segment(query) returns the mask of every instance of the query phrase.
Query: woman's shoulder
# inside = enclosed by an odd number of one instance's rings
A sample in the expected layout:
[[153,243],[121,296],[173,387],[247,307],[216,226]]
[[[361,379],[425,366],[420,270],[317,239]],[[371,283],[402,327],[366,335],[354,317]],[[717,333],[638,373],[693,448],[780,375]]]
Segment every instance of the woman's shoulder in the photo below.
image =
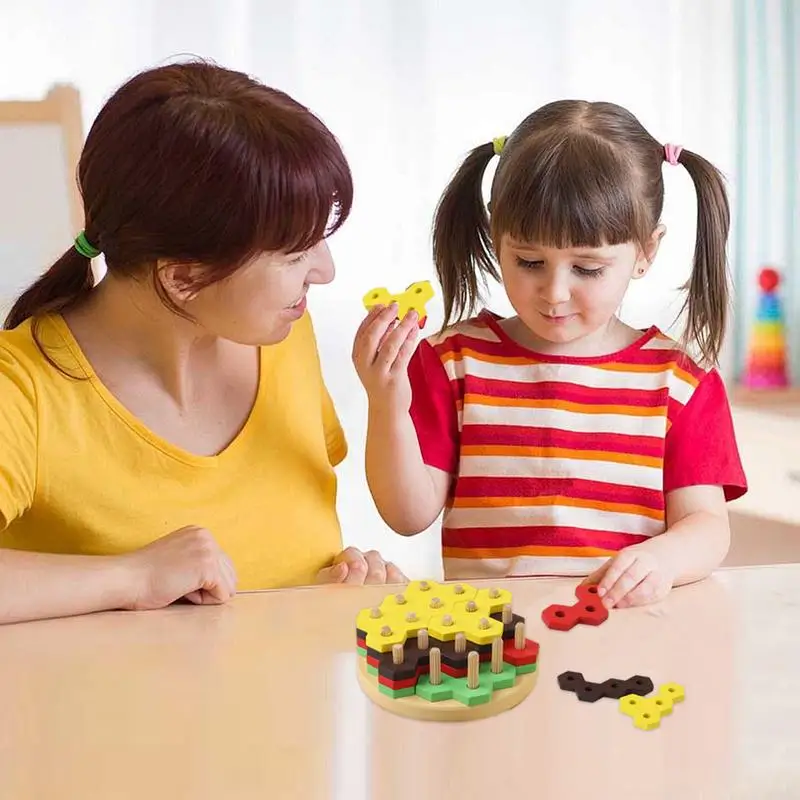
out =
[[43,352],[37,344],[37,336],[44,322],[34,326],[31,320],[27,320],[15,328],[0,330],[0,375],[27,374],[33,377],[39,370],[42,364],[47,363]]
[[66,324],[59,315],[47,315],[34,320],[28,319],[15,328],[0,331],[0,374],[5,375],[16,374],[20,376],[24,374],[34,383],[53,381],[59,382],[66,377],[85,377],[78,358],[70,344],[69,337],[65,335]]
[[0,403],[6,411],[5,417],[10,417],[13,408],[18,413],[28,414],[35,413],[37,399],[40,392],[38,385],[49,364],[37,347],[31,323],[27,320],[15,329],[0,331]]

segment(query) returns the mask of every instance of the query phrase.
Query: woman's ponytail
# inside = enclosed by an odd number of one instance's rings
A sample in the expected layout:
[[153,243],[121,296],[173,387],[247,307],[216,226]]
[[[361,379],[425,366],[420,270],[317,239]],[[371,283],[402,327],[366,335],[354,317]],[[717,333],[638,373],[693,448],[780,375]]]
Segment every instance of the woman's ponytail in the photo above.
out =
[[4,329],[13,329],[28,319],[51,313],[58,313],[74,306],[88,295],[94,284],[94,278],[91,266],[91,258],[72,246],[32,285],[17,298],[6,318],[4,324]]

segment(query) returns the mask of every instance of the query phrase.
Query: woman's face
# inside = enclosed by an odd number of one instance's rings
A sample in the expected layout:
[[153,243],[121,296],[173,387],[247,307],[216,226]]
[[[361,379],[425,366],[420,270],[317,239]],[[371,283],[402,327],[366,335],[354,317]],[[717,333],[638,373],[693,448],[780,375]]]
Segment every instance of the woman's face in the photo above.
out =
[[263,254],[227,278],[201,290],[184,306],[201,327],[219,337],[247,345],[265,345],[276,344],[287,337],[293,323],[300,319],[306,311],[306,295],[311,285],[331,283],[336,272],[327,243],[323,241],[303,253],[285,254]]

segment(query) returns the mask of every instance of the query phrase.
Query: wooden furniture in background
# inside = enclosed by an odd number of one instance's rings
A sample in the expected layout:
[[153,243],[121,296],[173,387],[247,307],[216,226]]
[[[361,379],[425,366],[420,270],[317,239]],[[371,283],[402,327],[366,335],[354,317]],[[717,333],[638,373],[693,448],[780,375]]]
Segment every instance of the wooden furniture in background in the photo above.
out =
[[732,392],[734,424],[743,463],[749,484],[748,494],[729,505],[732,531],[732,546],[725,564],[731,566],[800,562],[800,389],[770,392]]
[[83,211],[76,180],[76,171],[83,139],[80,97],[76,88],[66,85],[56,85],[41,100],[0,102],[0,265],[0,313],[5,314],[13,298],[36,278],[71,245],[74,237],[83,225]]

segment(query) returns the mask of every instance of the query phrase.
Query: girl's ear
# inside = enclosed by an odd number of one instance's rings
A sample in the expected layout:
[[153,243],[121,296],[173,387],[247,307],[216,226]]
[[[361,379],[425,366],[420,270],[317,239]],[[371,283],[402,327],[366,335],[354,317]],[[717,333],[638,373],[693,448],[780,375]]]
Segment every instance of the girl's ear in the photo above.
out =
[[640,278],[644,276],[652,265],[656,257],[661,241],[666,233],[666,228],[663,224],[659,224],[652,233],[648,241],[644,250],[640,249],[634,267],[633,278]]

